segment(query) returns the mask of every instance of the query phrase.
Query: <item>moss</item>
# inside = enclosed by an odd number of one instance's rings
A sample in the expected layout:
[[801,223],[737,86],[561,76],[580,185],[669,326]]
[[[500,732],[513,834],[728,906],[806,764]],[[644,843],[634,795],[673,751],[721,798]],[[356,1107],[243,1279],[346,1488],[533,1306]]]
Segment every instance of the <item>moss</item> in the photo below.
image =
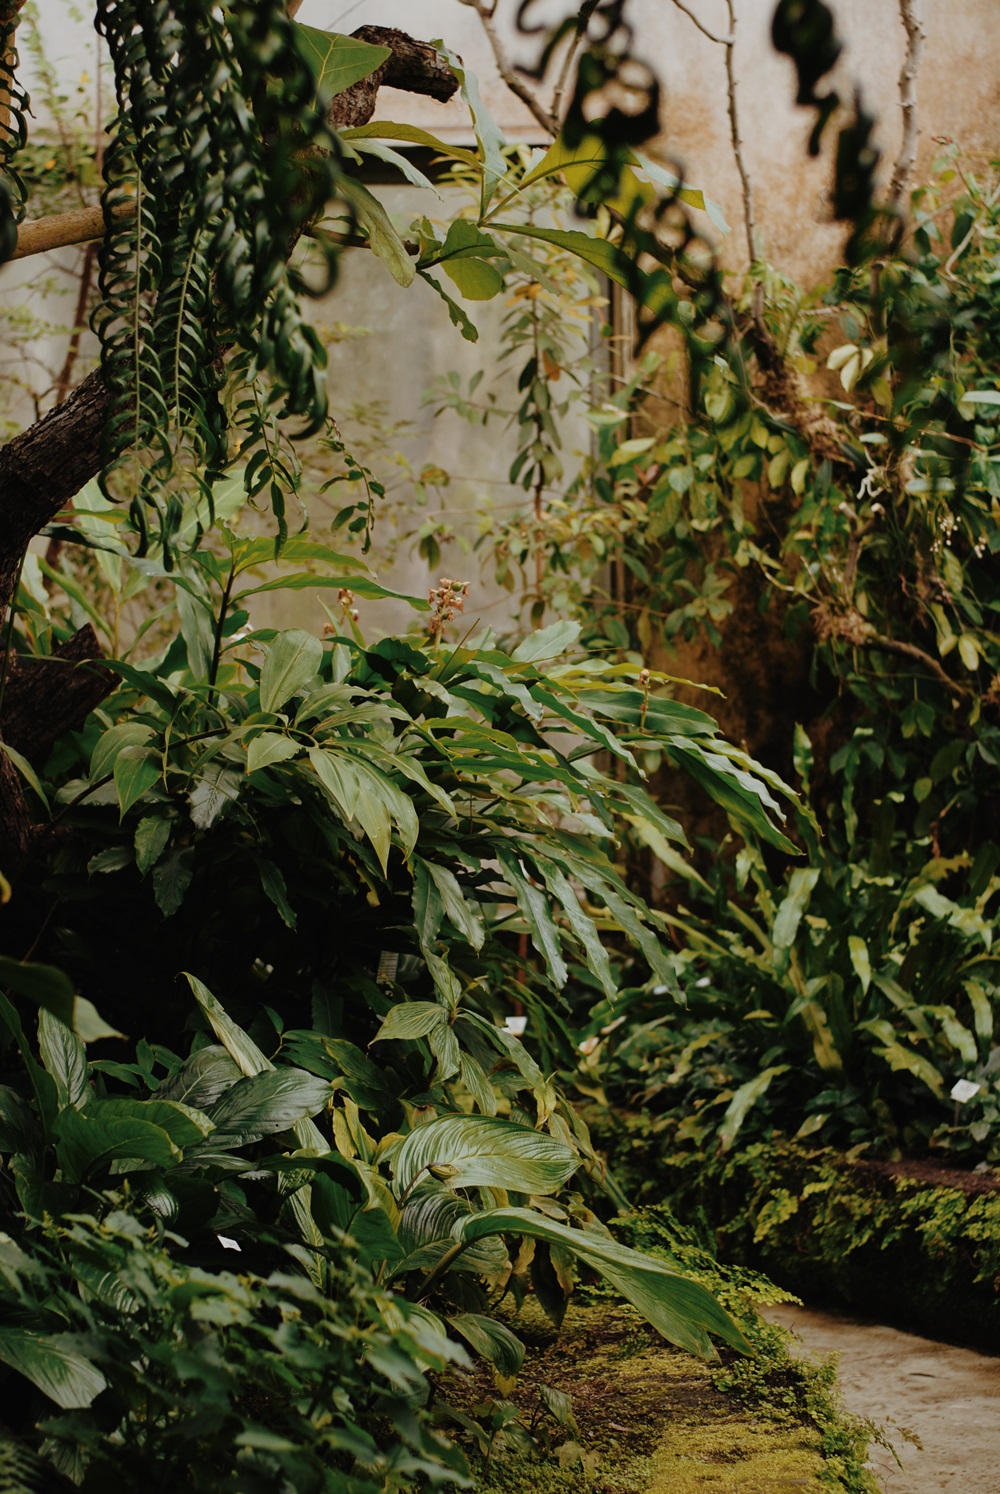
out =
[[[708,1364],[665,1344],[630,1308],[613,1306],[593,1293],[591,1302],[572,1304],[557,1335],[531,1300],[511,1326],[533,1344],[516,1388],[503,1386],[520,1409],[518,1427],[533,1434],[536,1449],[525,1453],[501,1433],[488,1459],[479,1460],[477,1494],[686,1494],[690,1491],[738,1491],[745,1493],[834,1489],[873,1494],[876,1487],[863,1468],[868,1436],[836,1408],[831,1367],[813,1371],[790,1358],[785,1331],[762,1322],[743,1298],[740,1321],[756,1336],[756,1353],[748,1360],[727,1352],[723,1360]],[[490,1418],[490,1388],[481,1377],[443,1387],[446,1398],[485,1425]],[[572,1401],[573,1423],[558,1427],[541,1413],[541,1386],[568,1393]]]
[[606,1148],[616,1173],[636,1200],[656,1199],[689,1219],[701,1213],[715,1231],[721,1258],[761,1269],[788,1288],[814,1300],[836,1302],[916,1332],[993,1351],[1000,1330],[1000,1192],[987,1180],[957,1176],[952,1186],[940,1169],[872,1163],[853,1164],[833,1150],[812,1148],[776,1137],[732,1153],[697,1154],[678,1143],[667,1117],[588,1115],[594,1137]]
[[727,1421],[718,1426],[695,1425],[672,1428],[655,1454],[648,1494],[709,1494],[713,1491],[737,1491],[741,1494],[773,1494],[777,1490],[818,1490],[818,1434],[765,1425],[734,1425]]

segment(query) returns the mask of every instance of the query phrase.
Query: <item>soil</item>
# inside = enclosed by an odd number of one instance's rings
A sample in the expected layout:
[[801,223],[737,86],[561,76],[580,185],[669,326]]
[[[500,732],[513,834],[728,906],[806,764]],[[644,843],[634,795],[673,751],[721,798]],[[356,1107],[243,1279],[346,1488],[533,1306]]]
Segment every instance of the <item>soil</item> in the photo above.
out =
[[883,1161],[858,1160],[850,1163],[850,1171],[860,1175],[889,1179],[900,1177],[930,1188],[941,1187],[953,1188],[969,1196],[987,1194],[1000,1191],[1000,1176],[992,1169],[981,1173],[947,1168],[939,1164],[919,1160]]
[[[847,1410],[884,1425],[902,1465],[900,1469],[888,1448],[875,1446],[870,1460],[890,1494],[1000,1494],[1000,1358],[924,1339],[856,1318],[785,1305],[762,1309],[765,1317],[793,1330],[805,1352],[821,1356],[839,1355],[839,1381]],[[921,1446],[905,1439],[905,1433],[915,1434]]]

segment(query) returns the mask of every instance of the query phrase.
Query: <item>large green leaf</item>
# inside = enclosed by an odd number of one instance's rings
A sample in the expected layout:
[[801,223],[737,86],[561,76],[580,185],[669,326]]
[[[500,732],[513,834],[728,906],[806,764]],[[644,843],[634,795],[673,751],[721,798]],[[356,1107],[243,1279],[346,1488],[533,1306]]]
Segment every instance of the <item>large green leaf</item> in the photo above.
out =
[[448,1010],[435,1002],[416,1001],[403,1003],[394,1007],[390,1010],[372,1041],[397,1040],[412,1040],[428,1035],[448,1019]]
[[484,301],[492,299],[503,290],[505,282],[500,272],[485,259],[467,257],[447,261],[440,266],[456,286],[463,297],[470,300]]
[[0,955],[0,986],[30,1000],[65,1024],[79,1039],[88,1042],[108,1037],[122,1037],[121,1033],[107,1024],[100,1016],[91,1002],[76,995],[71,981],[63,971],[49,965],[20,962]]
[[419,598],[384,587],[369,577],[311,572],[297,572],[287,574],[245,589],[232,599],[236,605],[251,596],[276,591],[318,589],[351,590],[355,596],[368,600],[381,600],[388,599],[404,601],[416,611],[428,611],[430,603],[424,598]]
[[438,137],[416,126],[390,121],[375,120],[360,126],[349,127],[339,132],[344,139],[350,141],[361,139],[378,139],[393,140],[423,146],[447,158],[460,161],[470,168],[478,169],[481,163],[478,156],[470,150],[445,142]]
[[607,1238],[563,1225],[525,1208],[505,1208],[472,1215],[456,1232],[462,1240],[476,1241],[494,1233],[512,1233],[562,1246],[605,1278],[669,1341],[704,1358],[714,1357],[715,1351],[708,1335],[712,1333],[739,1351],[749,1352],[749,1346],[740,1331],[706,1288],[675,1273],[661,1262]]
[[135,745],[124,747],[115,758],[113,776],[120,809],[120,818],[124,817],[130,807],[146,794],[161,777],[162,765],[159,755],[150,749]]
[[293,696],[302,690],[316,675],[322,663],[323,647],[318,637],[303,630],[294,629],[279,633],[270,646],[260,675],[260,702],[262,710],[269,712],[277,711]]
[[295,31],[302,51],[315,77],[318,95],[324,99],[329,99],[370,75],[391,55],[391,48],[371,44],[350,36],[324,31],[294,21]]
[[367,236],[372,252],[383,261],[393,278],[399,285],[406,287],[411,284],[416,273],[415,260],[410,256],[402,239],[381,202],[359,182],[349,177],[341,177],[338,186],[339,193],[348,203]]
[[504,850],[499,850],[496,858],[504,872],[506,881],[513,892],[519,908],[525,919],[533,945],[544,959],[550,980],[557,989],[562,989],[568,978],[568,970],[562,955],[559,931],[553,919],[549,901],[539,888],[531,883],[517,858]]
[[520,642],[510,656],[513,661],[520,663],[551,659],[565,654],[578,640],[582,627],[578,621],[562,620],[535,631]]
[[799,855],[799,849],[776,826],[765,808],[765,803],[777,810],[777,806],[760,780],[737,768],[726,758],[693,739],[679,740],[675,738],[669,742],[670,754],[695,780],[737,823],[788,854]]
[[645,272],[637,268],[635,261],[626,251],[604,240],[578,230],[562,230],[508,223],[493,223],[495,231],[522,235],[553,244],[568,251],[592,266],[626,289],[654,316],[659,316],[677,300],[668,276],[661,272]]
[[524,1358],[524,1345],[506,1326],[496,1320],[475,1313],[461,1313],[447,1318],[450,1327],[462,1336],[475,1352],[492,1364],[500,1375],[509,1378],[519,1374]]
[[195,1051],[175,1073],[162,1081],[157,1091],[157,1099],[176,1101],[203,1111],[209,1107],[242,1076],[240,1069],[221,1045],[211,1044]]
[[272,765],[285,761],[294,756],[301,750],[301,744],[293,738],[278,732],[262,732],[248,744],[246,772],[250,774]]
[[476,1187],[499,1188],[534,1195],[555,1194],[578,1167],[581,1159],[568,1147],[548,1135],[496,1117],[454,1114],[444,1116],[418,1127],[405,1138],[394,1158],[394,1171],[398,1187],[405,1190],[423,1173],[430,1172],[454,1189]]
[[63,1410],[86,1409],[107,1384],[102,1373],[80,1353],[54,1338],[22,1329],[8,1327],[0,1329],[0,1360],[22,1374]]
[[469,107],[480,151],[480,168],[482,172],[480,217],[484,216],[495,192],[506,171],[506,165],[503,152],[506,142],[505,137],[483,103],[475,75],[464,67],[460,59],[446,48],[439,47],[459,82],[464,97]]
[[147,1166],[166,1167],[180,1159],[180,1152],[162,1127],[131,1115],[103,1114],[99,1104],[93,1117],[69,1106],[61,1111],[55,1123],[57,1157],[66,1181],[77,1183],[85,1181],[90,1174],[117,1159],[128,1159]]
[[321,1112],[333,1094],[328,1082],[303,1070],[282,1067],[241,1079],[222,1095],[210,1109],[209,1114],[215,1128],[210,1138],[212,1148],[241,1146],[265,1136],[293,1128],[295,1124]]
[[38,1028],[39,1050],[43,1066],[55,1082],[61,1106],[79,1107],[85,1102],[89,1094],[89,1068],[83,1043],[70,1026],[44,1007],[39,1015]]

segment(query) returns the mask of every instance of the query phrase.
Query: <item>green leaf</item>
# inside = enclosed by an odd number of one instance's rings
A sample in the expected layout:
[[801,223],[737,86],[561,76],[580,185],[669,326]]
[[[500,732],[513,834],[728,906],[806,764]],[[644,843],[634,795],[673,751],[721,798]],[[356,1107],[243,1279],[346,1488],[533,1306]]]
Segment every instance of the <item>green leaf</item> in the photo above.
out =
[[673,737],[669,743],[669,753],[738,824],[761,836],[764,840],[789,854],[798,855],[800,850],[776,826],[764,808],[764,803],[775,804],[762,783],[750,774],[734,768],[725,757],[692,739],[682,740]]
[[300,692],[317,674],[322,663],[323,645],[315,635],[302,630],[295,629],[279,633],[270,646],[260,675],[260,702],[262,710],[270,713],[281,709],[290,698]]
[[8,744],[0,741],[0,751],[5,755],[36,794],[47,811],[49,810],[48,800],[37,774],[25,757]]
[[174,1098],[163,1098],[157,1090],[156,1097],[145,1101],[121,1096],[92,1101],[86,1112],[88,1118],[104,1121],[111,1119],[142,1121],[162,1129],[174,1145],[181,1150],[198,1145],[213,1130],[213,1121],[200,1108]]
[[440,895],[444,912],[454,927],[476,951],[481,950],[485,937],[485,932],[479,907],[464,897],[457,879],[448,868],[431,863],[424,863]]
[[427,1035],[447,1022],[448,1011],[438,1003],[416,1001],[403,1003],[390,1009],[372,1041],[395,1040],[413,1040]]
[[92,783],[112,773],[118,754],[127,746],[146,746],[152,737],[152,728],[139,722],[123,722],[109,728],[100,736],[92,753],[89,770],[89,777]]
[[478,341],[478,330],[462,308],[446,292],[435,278],[422,269],[418,269],[417,273],[419,277],[432,287],[446,304],[452,324],[458,327],[465,340],[474,343]]
[[202,1111],[207,1109],[240,1078],[240,1069],[222,1046],[211,1044],[194,1052],[175,1073],[162,1081],[157,1090],[157,1098],[178,1102]]
[[250,742],[247,751],[247,761],[246,772],[250,774],[277,763],[283,762],[296,755],[301,749],[301,744],[293,738],[277,732],[263,732]]
[[152,816],[140,819],[135,832],[134,843],[136,866],[143,876],[157,863],[169,842],[171,831],[171,823],[168,819]]
[[719,1130],[719,1141],[723,1150],[729,1150],[749,1111],[766,1092],[774,1078],[789,1069],[789,1065],[783,1064],[767,1068],[737,1089],[728,1105]]
[[172,916],[180,907],[193,877],[193,865],[194,853],[191,847],[175,850],[155,867],[152,874],[154,896],[157,906],[165,917]]
[[199,774],[188,796],[191,821],[197,829],[207,830],[228,806],[238,798],[242,775],[225,763],[213,762]]
[[338,179],[338,194],[347,201],[367,236],[372,252],[383,261],[395,281],[404,288],[411,284],[416,274],[415,262],[380,201],[359,182],[349,177],[343,176]]
[[0,955],[0,985],[31,1001],[50,1014],[84,1042],[122,1035],[103,1021],[90,1001],[75,994],[73,984],[65,973],[55,967],[42,964],[22,963]]
[[848,939],[848,945],[851,964],[861,984],[863,995],[867,995],[871,980],[871,965],[868,947],[864,939],[856,935],[850,935]]
[[228,1015],[211,991],[194,975],[184,972],[186,978],[198,1004],[210,1023],[220,1042],[235,1062],[244,1076],[249,1077],[274,1067],[253,1040]]
[[506,144],[505,136],[487,111],[479,93],[478,83],[474,74],[463,66],[460,59],[445,47],[439,45],[439,50],[445,58],[459,82],[464,97],[469,107],[480,151],[482,176],[480,203],[480,218],[485,215],[496,190],[506,171],[503,149]]
[[581,1160],[571,1149],[549,1135],[493,1116],[450,1114],[421,1125],[404,1139],[394,1158],[393,1168],[399,1190],[404,1190],[427,1170],[454,1190],[473,1187],[500,1188],[533,1195],[548,1195],[557,1192],[579,1166]]
[[297,927],[297,915],[288,900],[286,883],[279,867],[267,858],[259,858],[257,863],[261,886],[266,895],[278,912],[286,926],[292,929]]
[[549,625],[532,633],[520,642],[511,655],[512,660],[517,663],[529,663],[556,658],[567,652],[579,637],[582,627],[578,622],[564,620]]
[[505,1378],[511,1378],[519,1373],[524,1359],[524,1345],[505,1325],[494,1319],[472,1313],[460,1313],[446,1319],[451,1328],[461,1335],[475,1352],[494,1366],[498,1373]]
[[798,868],[791,873],[786,894],[777,910],[772,931],[772,942],[777,950],[789,950],[794,943],[801,920],[808,907],[812,891],[820,877],[819,867]]
[[83,1042],[71,1029],[67,1023],[45,1008],[39,1013],[38,1034],[40,1055],[44,1068],[55,1081],[61,1106],[76,1107],[84,1104],[89,1095],[89,1067]]
[[536,863],[548,888],[565,912],[570,928],[583,948],[589,968],[598,979],[606,996],[612,1001],[618,995],[618,989],[607,952],[602,944],[594,921],[584,912],[577,895],[569,881],[554,864],[541,857],[536,857]]
[[368,577],[301,572],[282,576],[246,589],[233,598],[234,604],[241,602],[250,596],[282,590],[325,589],[351,589],[357,597],[369,600],[391,599],[405,602],[416,611],[429,611],[429,601],[386,588]]
[[298,1122],[312,1117],[324,1109],[334,1092],[328,1082],[303,1070],[281,1067],[240,1079],[207,1112],[216,1127],[208,1141],[212,1147],[236,1147],[291,1128]]
[[0,1329],[0,1361],[23,1375],[63,1410],[86,1409],[107,1385],[103,1374],[85,1357],[56,1339],[27,1330],[8,1327]]
[[496,1233],[512,1233],[562,1246],[605,1278],[669,1341],[703,1358],[714,1357],[715,1352],[708,1335],[712,1332],[729,1345],[747,1354],[751,1350],[739,1329],[706,1288],[671,1271],[664,1263],[603,1237],[563,1225],[525,1208],[506,1208],[474,1214],[455,1230],[463,1240],[478,1240]]
[[445,261],[441,267],[466,299],[477,301],[490,300],[503,290],[505,282],[499,271],[485,259],[462,258]]
[[460,161],[470,168],[478,169],[480,165],[479,157],[472,151],[446,142],[429,132],[418,127],[393,121],[371,121],[366,124],[340,130],[341,137],[349,141],[372,138],[379,139],[389,139],[423,146],[446,158]]
[[375,72],[392,54],[390,48],[371,44],[353,37],[316,29],[295,21],[293,23],[300,48],[316,80],[317,92],[321,99],[330,99]]
[[166,1167],[179,1160],[180,1152],[163,1128],[133,1115],[102,1114],[100,1105],[93,1116],[69,1106],[61,1110],[55,1122],[56,1155],[67,1182],[82,1183],[99,1168],[105,1169],[113,1160],[124,1159],[157,1167]]
[[562,989],[568,978],[568,970],[562,955],[559,931],[553,920],[547,899],[538,888],[531,884],[517,859],[504,850],[498,850],[497,858],[504,872],[505,878],[527,923],[532,943],[544,959],[550,980],[557,989]]
[[160,778],[162,767],[160,756],[150,749],[135,745],[123,747],[115,758],[113,774],[120,810],[120,820],[133,805],[147,793]]
[[592,266],[629,291],[654,316],[660,316],[676,299],[665,277],[661,278],[654,273],[648,274],[638,269],[633,259],[623,250],[603,239],[597,238],[578,230],[560,230],[506,223],[493,223],[494,231],[526,235],[565,249]]

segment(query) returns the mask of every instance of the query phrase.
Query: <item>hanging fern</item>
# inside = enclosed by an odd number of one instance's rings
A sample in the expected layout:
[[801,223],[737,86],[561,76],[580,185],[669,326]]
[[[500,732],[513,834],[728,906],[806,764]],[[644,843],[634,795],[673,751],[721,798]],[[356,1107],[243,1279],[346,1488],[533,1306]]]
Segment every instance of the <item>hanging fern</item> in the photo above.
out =
[[[105,165],[105,242],[101,258],[101,306],[95,318],[110,399],[102,482],[110,498],[129,499],[143,549],[149,540],[150,510],[167,558],[182,512],[182,495],[195,484],[207,493],[230,457],[228,425],[237,426],[240,449],[265,453],[246,468],[251,495],[267,487],[283,533],[284,490],[297,480],[294,460],[275,456],[275,414],[303,416],[308,434],[326,419],[325,354],[298,306],[303,283],[287,263],[289,250],[304,225],[334,193],[338,172],[337,144],[316,97],[316,83],[281,0],[219,8],[207,0],[97,0],[97,27],[108,41],[115,72],[118,115]],[[272,387],[266,396],[259,387],[224,404],[224,354],[234,349],[228,373],[252,384],[266,374]]]
[[16,79],[18,56],[15,44],[15,33],[20,15],[12,6],[0,15],[0,264],[11,257],[17,242],[17,225],[24,216],[26,193],[23,183],[12,165],[13,158],[25,145],[27,138],[26,112],[29,104],[28,96]]

